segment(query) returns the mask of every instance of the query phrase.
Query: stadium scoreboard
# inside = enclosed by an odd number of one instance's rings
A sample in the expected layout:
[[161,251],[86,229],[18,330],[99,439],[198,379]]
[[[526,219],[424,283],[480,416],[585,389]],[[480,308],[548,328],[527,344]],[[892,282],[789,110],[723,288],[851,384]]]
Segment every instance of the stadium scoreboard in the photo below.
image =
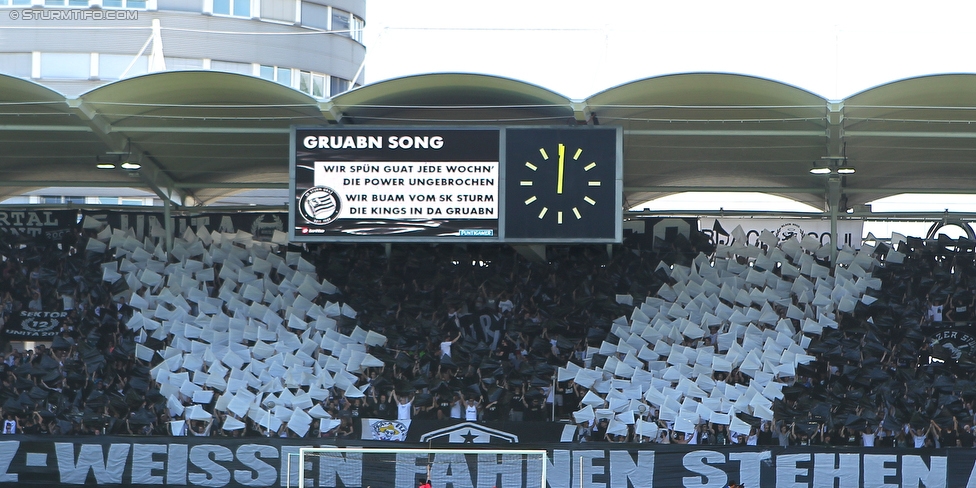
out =
[[614,243],[622,239],[622,130],[617,127],[345,127],[339,128],[293,127],[291,141],[289,220],[289,239],[294,242],[354,241],[359,242],[413,242]]

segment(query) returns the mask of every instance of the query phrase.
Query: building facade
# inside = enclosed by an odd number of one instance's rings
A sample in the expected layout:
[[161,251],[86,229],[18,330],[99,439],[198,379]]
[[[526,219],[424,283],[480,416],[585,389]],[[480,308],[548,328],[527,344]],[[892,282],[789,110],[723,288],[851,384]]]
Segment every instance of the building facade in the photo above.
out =
[[213,70],[239,73],[259,77],[288,86],[319,99],[328,98],[362,84],[365,53],[362,37],[365,20],[365,0],[0,0],[0,73],[32,80],[64,94],[70,98],[107,83],[151,72],[179,70]]

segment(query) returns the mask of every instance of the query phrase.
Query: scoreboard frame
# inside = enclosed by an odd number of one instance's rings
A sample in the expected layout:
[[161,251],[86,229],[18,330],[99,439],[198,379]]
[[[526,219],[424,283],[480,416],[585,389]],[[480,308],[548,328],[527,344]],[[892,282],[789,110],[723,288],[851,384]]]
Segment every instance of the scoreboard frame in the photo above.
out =
[[[299,243],[330,242],[428,242],[535,244],[577,243],[618,243],[622,241],[623,212],[622,151],[622,128],[609,126],[443,126],[385,126],[366,125],[336,127],[292,126],[290,131],[288,241]],[[533,185],[551,199],[563,198],[552,194],[557,184],[562,194],[564,180],[566,194],[595,203],[579,203],[561,210],[539,216],[539,209],[551,204],[522,203],[531,192],[518,191],[520,186]],[[554,148],[556,139],[569,153],[557,163],[556,148],[546,152],[543,146]],[[412,203],[409,199],[432,196],[449,202]],[[537,154],[526,155],[525,148],[534,146],[536,138],[545,160]],[[507,146],[508,135],[521,142],[521,152]],[[602,196],[591,199],[579,191],[600,191]],[[579,223],[603,222],[596,231]],[[597,186],[588,190],[573,190],[575,184]],[[395,207],[383,206],[386,199],[395,201]],[[538,168],[527,177],[525,167]],[[599,162],[586,159],[600,153]],[[507,182],[510,171],[518,181]],[[519,202],[506,200],[511,193]],[[465,198],[463,206],[453,198]],[[575,223],[579,232],[568,230]],[[416,187],[413,183],[437,185]],[[599,150],[591,151],[594,140]]]

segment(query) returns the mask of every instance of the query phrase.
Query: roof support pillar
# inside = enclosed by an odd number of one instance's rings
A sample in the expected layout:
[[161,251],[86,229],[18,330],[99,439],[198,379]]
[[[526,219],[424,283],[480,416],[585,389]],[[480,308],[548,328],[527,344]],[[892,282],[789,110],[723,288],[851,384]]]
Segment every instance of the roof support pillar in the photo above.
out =
[[164,226],[166,234],[165,241],[165,248],[167,252],[172,252],[173,248],[174,234],[174,222],[171,214],[173,203],[170,199],[164,199]]
[[544,263],[547,261],[546,256],[546,245],[530,244],[528,245],[512,245],[513,249],[520,255],[532,262],[539,263]]
[[830,228],[831,238],[830,242],[831,248],[831,266],[833,267],[836,262],[839,239],[837,227],[838,213],[841,197],[841,175],[833,174],[828,179],[828,199],[830,222]]
[[[828,104],[827,125],[827,160],[841,163],[846,161],[846,144],[844,140],[843,124],[844,118],[844,107],[843,102],[832,102]],[[831,266],[835,265],[838,252],[839,237],[837,229],[837,223],[842,197],[842,176],[834,172],[829,177],[827,183],[827,191],[829,215],[830,219],[831,247],[830,254]]]

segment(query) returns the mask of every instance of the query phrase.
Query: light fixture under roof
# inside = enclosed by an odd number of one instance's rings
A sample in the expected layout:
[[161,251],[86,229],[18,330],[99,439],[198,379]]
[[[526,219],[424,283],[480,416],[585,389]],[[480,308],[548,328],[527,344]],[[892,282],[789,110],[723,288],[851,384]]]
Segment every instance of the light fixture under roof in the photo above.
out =
[[826,156],[821,158],[821,162],[815,162],[813,167],[808,171],[812,174],[821,175],[847,175],[855,173],[855,168],[849,164],[846,156]]
[[96,164],[96,168],[101,169],[115,169],[115,164],[111,163],[101,163],[101,162]]
[[141,164],[134,162],[128,161],[121,163],[121,168],[125,170],[133,171],[138,170],[141,168]]

